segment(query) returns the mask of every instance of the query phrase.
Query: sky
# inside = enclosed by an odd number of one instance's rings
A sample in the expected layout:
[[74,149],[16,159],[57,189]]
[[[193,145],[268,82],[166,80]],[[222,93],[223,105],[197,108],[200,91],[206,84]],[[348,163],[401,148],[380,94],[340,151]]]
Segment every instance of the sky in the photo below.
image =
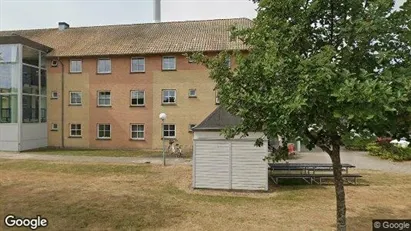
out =
[[[56,28],[59,21],[67,22],[72,27],[91,26],[117,24],[125,24],[153,22],[153,0],[0,0],[0,30],[13,30],[43,28]],[[244,17],[253,19],[256,15],[256,5],[249,0],[162,0],[162,21],[173,21],[196,20],[228,18]],[[398,0],[397,5],[402,3],[406,0]]]

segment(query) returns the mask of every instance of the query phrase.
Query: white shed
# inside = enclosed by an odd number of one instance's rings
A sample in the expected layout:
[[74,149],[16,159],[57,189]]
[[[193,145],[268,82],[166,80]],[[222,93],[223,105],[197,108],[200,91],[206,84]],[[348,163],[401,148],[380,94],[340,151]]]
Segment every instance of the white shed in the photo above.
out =
[[243,138],[237,137],[231,139],[227,139],[221,134],[221,130],[227,126],[231,126],[240,123],[241,119],[230,114],[220,106],[214,111],[207,118],[193,129],[194,133],[193,146],[193,188],[225,189],[248,190],[268,190],[268,164],[264,159],[268,153],[268,142],[264,139],[264,145],[260,147],[255,147],[255,141],[263,135],[262,133],[252,133],[248,136]]

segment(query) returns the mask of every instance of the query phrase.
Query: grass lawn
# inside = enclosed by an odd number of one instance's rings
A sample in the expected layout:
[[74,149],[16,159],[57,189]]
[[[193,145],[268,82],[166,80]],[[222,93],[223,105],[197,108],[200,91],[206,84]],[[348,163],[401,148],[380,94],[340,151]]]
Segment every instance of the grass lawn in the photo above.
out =
[[[194,190],[190,189],[191,181],[191,167],[186,165],[170,166],[166,167],[146,165],[79,164],[13,160],[0,160],[0,219],[11,213],[19,216],[34,217],[39,214],[48,219],[49,227],[41,230],[249,230],[333,230],[335,221],[335,199],[333,186],[272,186],[270,192],[264,193]],[[371,219],[376,218],[411,218],[411,175],[390,174],[373,171],[360,171],[369,186],[346,186],[348,230],[371,230]],[[0,230],[8,230],[2,222]]]
[[53,155],[82,156],[95,156],[118,157],[162,157],[162,151],[144,150],[137,150],[139,149],[133,150],[111,150],[103,149],[105,150],[93,149],[68,149],[48,148],[43,148],[27,151],[24,153],[43,154]]

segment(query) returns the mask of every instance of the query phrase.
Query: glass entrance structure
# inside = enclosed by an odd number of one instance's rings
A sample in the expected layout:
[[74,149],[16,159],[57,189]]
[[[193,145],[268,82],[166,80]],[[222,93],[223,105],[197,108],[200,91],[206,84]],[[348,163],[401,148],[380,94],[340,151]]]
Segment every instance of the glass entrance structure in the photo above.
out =
[[47,146],[47,101],[46,54],[52,49],[48,47],[20,36],[1,36],[0,39],[0,150],[7,151],[20,151]]

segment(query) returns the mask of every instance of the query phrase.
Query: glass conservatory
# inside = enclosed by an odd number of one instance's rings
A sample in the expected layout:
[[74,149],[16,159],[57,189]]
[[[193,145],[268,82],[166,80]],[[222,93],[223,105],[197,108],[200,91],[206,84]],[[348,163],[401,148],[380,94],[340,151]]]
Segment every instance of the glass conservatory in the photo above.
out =
[[46,69],[46,55],[51,49],[45,46],[20,36],[2,36],[0,39],[0,150],[7,151],[20,151],[47,146],[47,92]]

